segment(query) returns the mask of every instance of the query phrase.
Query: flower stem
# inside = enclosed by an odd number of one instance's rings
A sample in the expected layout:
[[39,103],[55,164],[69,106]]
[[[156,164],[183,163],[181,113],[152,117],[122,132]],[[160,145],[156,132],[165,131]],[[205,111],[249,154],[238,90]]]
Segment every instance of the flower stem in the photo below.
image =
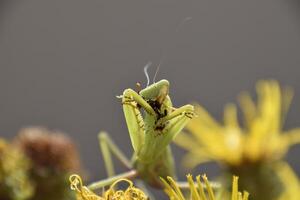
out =
[[128,178],[130,179],[136,177],[137,175],[137,171],[135,170],[130,170],[130,171],[116,175],[100,181],[96,182],[93,183],[88,186],[88,189],[93,190],[95,190],[106,186],[111,184],[119,179]]

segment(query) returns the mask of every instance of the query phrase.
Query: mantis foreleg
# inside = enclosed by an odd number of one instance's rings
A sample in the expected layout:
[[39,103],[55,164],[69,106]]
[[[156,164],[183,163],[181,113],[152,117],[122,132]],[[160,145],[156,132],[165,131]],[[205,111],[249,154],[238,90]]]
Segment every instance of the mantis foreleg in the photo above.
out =
[[192,105],[188,105],[181,107],[171,113],[172,116],[170,117],[167,116],[161,119],[162,120],[157,123],[168,122],[163,131],[161,134],[164,137],[159,137],[153,136],[157,139],[156,145],[150,144],[148,144],[152,149],[151,153],[154,155],[158,155],[161,150],[162,149],[166,148],[170,143],[183,128],[189,121],[193,114],[193,106]]
[[145,111],[152,115],[154,115],[156,114],[152,107],[141,97],[138,93],[131,89],[126,89],[123,94],[123,98],[122,102],[123,104],[127,104],[133,102],[135,102],[145,109]]
[[133,168],[132,167],[131,163],[127,158],[112,140],[106,132],[100,132],[98,136],[100,146],[104,161],[106,170],[108,175],[108,177],[114,176],[115,174],[111,153],[117,157],[121,162],[123,164],[129,169]]
[[185,105],[181,107],[176,109],[168,115],[163,118],[158,122],[163,123],[164,123],[175,118],[181,116],[179,115],[184,115],[189,118],[192,118],[194,115],[194,109],[192,105]]
[[122,99],[123,108],[127,125],[129,132],[132,144],[135,152],[138,152],[140,149],[144,138],[144,122],[138,106],[141,106],[145,111],[151,115],[155,116],[156,114],[152,107],[137,93],[131,89],[126,89],[123,94]]

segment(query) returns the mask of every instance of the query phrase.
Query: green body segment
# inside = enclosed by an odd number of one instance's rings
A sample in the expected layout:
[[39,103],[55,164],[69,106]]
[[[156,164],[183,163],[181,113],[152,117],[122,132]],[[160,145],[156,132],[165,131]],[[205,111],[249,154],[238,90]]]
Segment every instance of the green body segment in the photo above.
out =
[[133,167],[137,170],[139,176],[151,185],[157,187],[161,186],[160,177],[175,176],[173,158],[169,144],[173,139],[184,127],[193,115],[193,108],[190,104],[177,109],[173,108],[171,100],[168,95],[169,91],[169,82],[166,80],[162,80],[149,86],[140,92],[139,94],[130,89],[125,90],[123,96],[123,108],[130,136],[135,153],[132,159],[133,163]]
[[[169,97],[167,95],[163,103],[165,104],[160,105],[159,109],[155,107],[156,103],[153,103],[155,108],[156,115],[154,116],[145,112],[143,113],[144,117],[144,140],[142,143],[141,149],[138,153],[138,157],[142,160],[146,161],[147,162],[154,162],[157,158],[166,148],[169,144],[173,138],[174,135],[170,132],[167,128],[170,123],[170,121],[164,122],[165,123],[160,123],[160,119],[164,118],[166,116],[170,113],[171,113],[172,103]],[[151,101],[153,100],[149,100],[147,101]],[[151,102],[150,105],[152,104]]]
[[[155,116],[151,115],[146,112],[142,114],[144,114],[144,122],[145,126],[144,135],[144,139],[141,147],[139,151],[133,159],[134,161],[133,166],[137,170],[140,177],[149,184],[155,187],[160,187],[162,183],[158,177],[165,177],[169,176],[174,177],[175,173],[173,157],[169,142],[167,144],[162,140],[165,140],[167,132],[166,132],[165,128],[168,123],[163,124],[159,125],[157,123],[160,118],[166,115],[171,112],[172,103],[169,97],[167,96],[164,101],[164,104],[162,104],[160,109],[156,110],[157,114]],[[148,104],[151,101],[156,102],[152,100],[148,100]]]
[[163,185],[159,177],[166,177],[168,176],[175,177],[175,167],[173,157],[170,146],[167,147],[167,148],[163,150],[159,156],[157,156],[157,158],[151,162],[145,162],[145,160],[142,160],[138,157],[135,158],[133,163],[133,167],[137,170],[139,177],[153,187],[155,187],[159,188]]

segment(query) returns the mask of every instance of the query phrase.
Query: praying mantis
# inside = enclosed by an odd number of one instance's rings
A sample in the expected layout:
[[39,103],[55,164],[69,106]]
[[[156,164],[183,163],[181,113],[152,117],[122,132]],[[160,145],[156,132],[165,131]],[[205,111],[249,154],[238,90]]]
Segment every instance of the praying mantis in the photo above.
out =
[[[134,152],[132,158],[128,159],[116,145],[106,132],[100,132],[98,136],[106,170],[109,178],[91,184],[87,187],[92,190],[98,189],[111,184],[115,181],[121,178],[132,178],[137,177],[141,179],[145,182],[154,187],[162,187],[162,183],[160,177],[165,178],[168,176],[174,177],[175,173],[173,156],[169,145],[173,139],[185,126],[194,115],[194,107],[188,104],[178,108],[174,108],[169,94],[169,81],[163,79],[146,87],[138,92],[131,89],[124,90],[123,95],[119,96],[122,100],[122,104],[131,142]],[[116,175],[112,160],[112,155],[116,156],[130,171]]]

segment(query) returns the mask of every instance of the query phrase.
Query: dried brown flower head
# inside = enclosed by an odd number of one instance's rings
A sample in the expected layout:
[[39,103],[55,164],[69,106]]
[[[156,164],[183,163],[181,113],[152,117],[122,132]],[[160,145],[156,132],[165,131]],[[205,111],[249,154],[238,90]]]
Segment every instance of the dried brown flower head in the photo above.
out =
[[41,169],[45,168],[60,172],[61,171],[72,172],[80,170],[80,162],[78,153],[74,144],[71,139],[61,132],[57,131],[51,131],[45,128],[41,127],[29,127],[21,129],[16,139],[16,144],[20,146],[24,151],[32,160],[35,166],[36,167]]
[[31,200],[51,200],[55,199],[64,200],[70,200],[75,198],[73,193],[69,190],[68,177],[71,173],[80,171],[80,160],[75,146],[71,139],[61,132],[57,131],[53,131],[40,127],[28,127],[20,130],[18,135],[15,140],[16,145],[20,147],[31,160],[32,166],[30,171],[31,177],[36,186],[36,191]]

